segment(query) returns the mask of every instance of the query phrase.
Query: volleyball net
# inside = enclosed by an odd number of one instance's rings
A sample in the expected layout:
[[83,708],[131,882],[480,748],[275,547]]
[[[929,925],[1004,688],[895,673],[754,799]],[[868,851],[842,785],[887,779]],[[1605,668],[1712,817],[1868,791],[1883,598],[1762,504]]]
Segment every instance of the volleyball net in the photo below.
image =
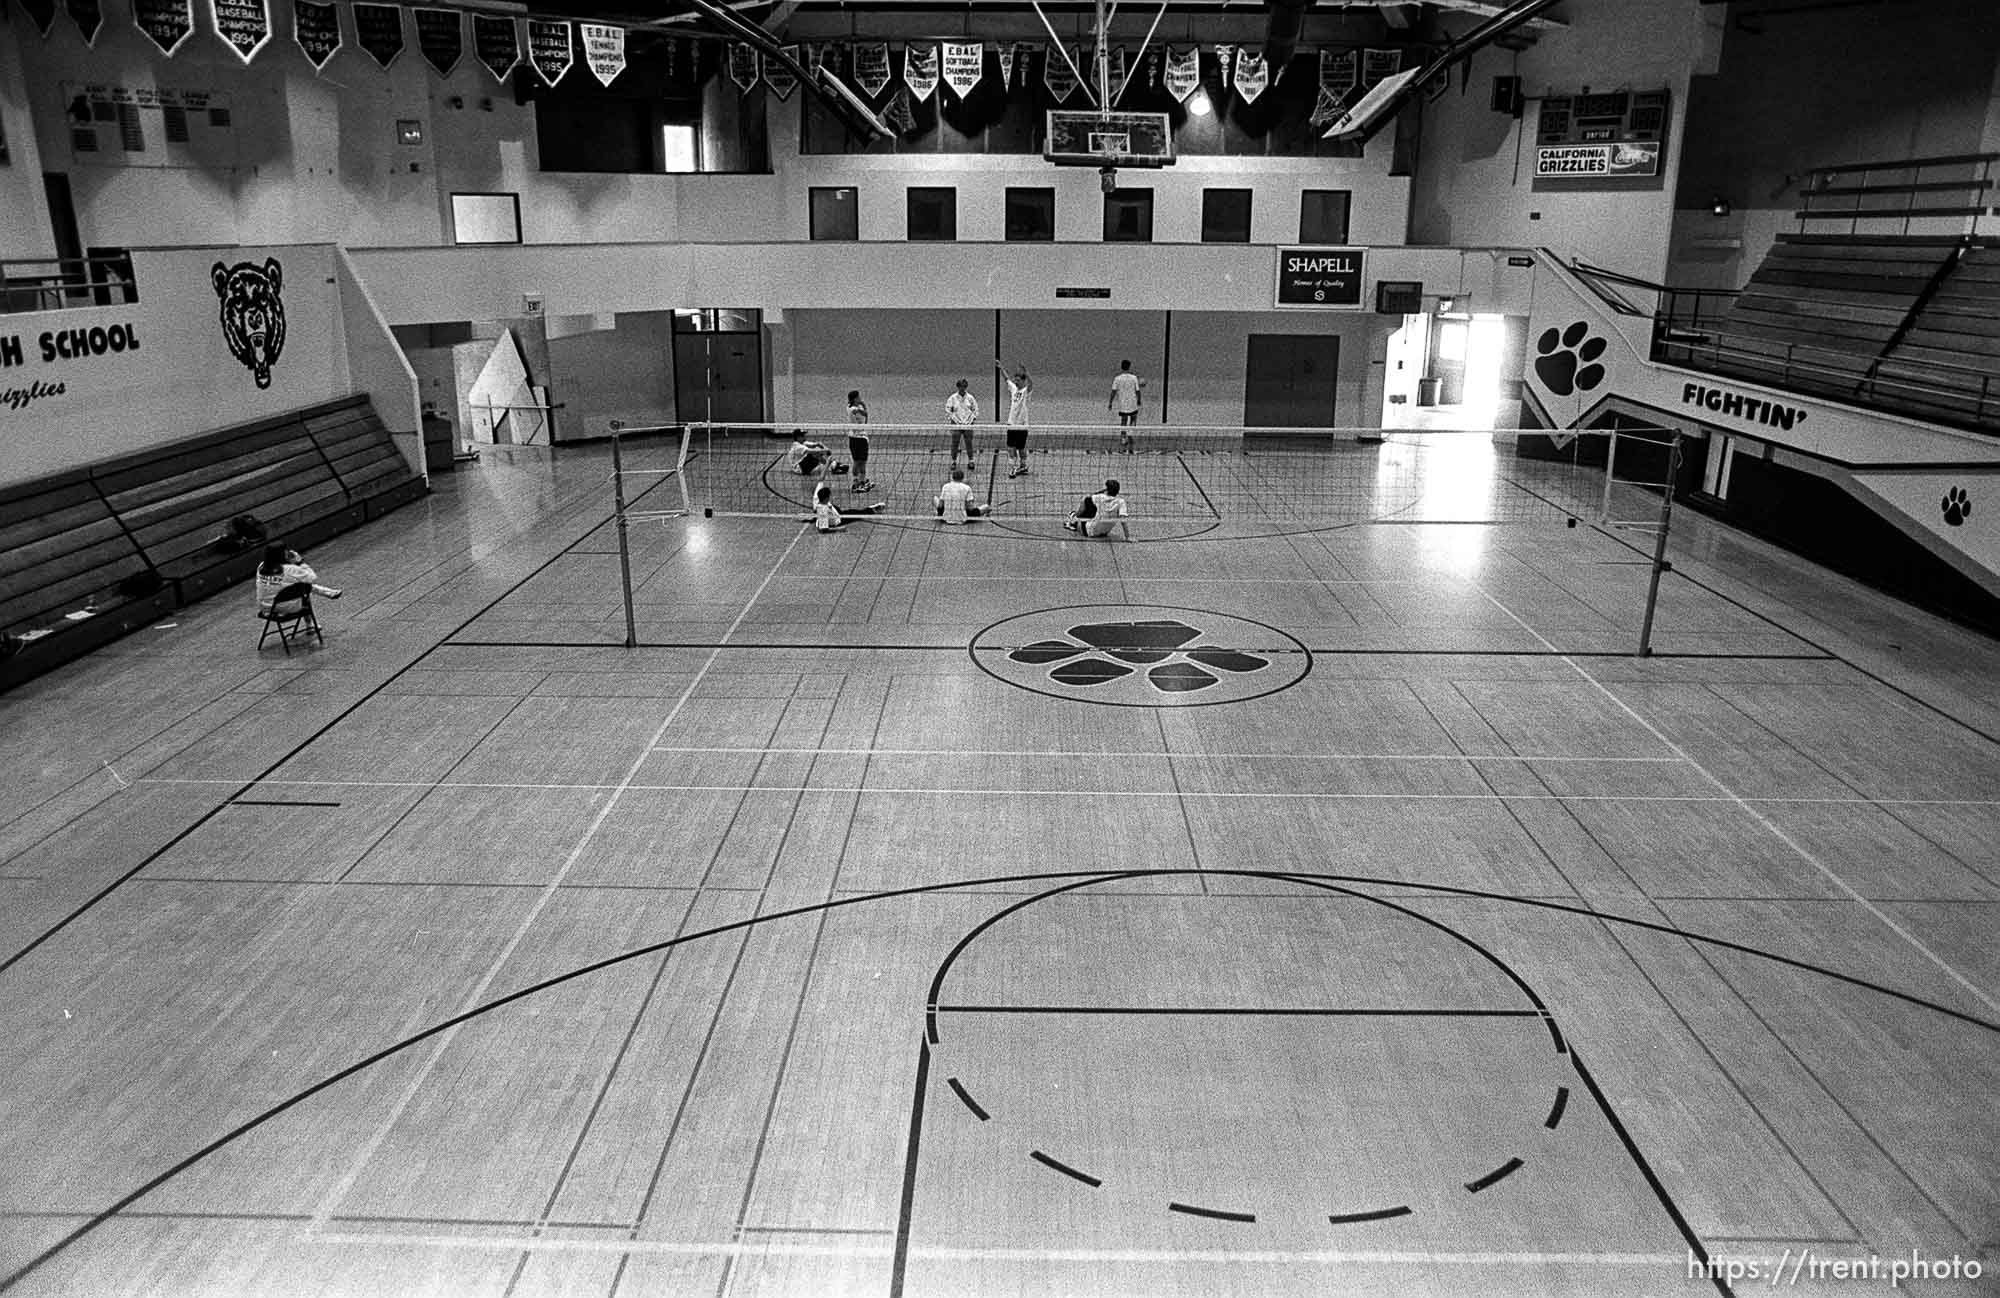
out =
[[872,524],[944,528],[938,496],[956,473],[986,510],[974,527],[1072,540],[1063,526],[1089,494],[1113,489],[1128,502],[1117,536],[1134,541],[1278,536],[1370,525],[1509,526],[1576,529],[1579,523],[1646,533],[1652,559],[1636,653],[1648,656],[1683,446],[1679,431],[1655,426],[1594,430],[1312,430],[1174,426],[1045,426],[1031,429],[1018,453],[1000,425],[974,425],[968,441],[942,426],[815,424],[692,424],[629,429],[613,422],[614,506],[628,646],[637,643],[628,536],[632,525],[694,517],[810,520],[821,488],[840,511]]
[[836,507],[849,514],[879,503],[878,522],[935,520],[935,500],[956,469],[995,522],[1037,529],[1068,517],[1083,498],[1115,480],[1130,509],[1134,534],[1187,535],[1190,524],[1215,524],[1237,535],[1367,523],[1570,524],[1575,520],[1654,528],[1646,494],[1658,493],[1678,444],[1672,429],[1648,428],[1577,432],[1259,429],[1181,426],[1049,426],[1030,429],[1021,456],[1008,449],[1006,428],[982,423],[958,440],[943,426],[812,424],[693,424],[637,431],[655,434],[622,449],[620,500],[645,496],[644,507],[620,512],[631,521],[682,516],[808,518],[822,484]]

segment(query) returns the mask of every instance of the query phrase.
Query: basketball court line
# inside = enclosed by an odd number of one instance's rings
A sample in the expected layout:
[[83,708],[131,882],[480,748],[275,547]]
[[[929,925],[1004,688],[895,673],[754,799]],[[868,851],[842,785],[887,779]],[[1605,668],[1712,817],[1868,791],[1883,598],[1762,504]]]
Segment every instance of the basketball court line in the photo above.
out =
[[[1811,805],[1983,807],[2000,806],[2000,799],[1931,799],[1805,796],[1744,796],[1728,792],[1712,795],[1505,793],[1426,793],[1307,791],[1289,792],[1243,791],[1106,790],[994,788],[954,786],[913,787],[846,785],[671,784],[638,782],[622,785],[595,783],[524,783],[463,781],[276,780],[250,776],[249,783],[262,786],[512,790],[517,791],[584,791],[617,789],[674,792],[856,793],[954,796],[1143,797],[1160,798],[1180,796],[1241,799],[1322,800],[1370,800],[1652,802]],[[235,778],[141,778],[135,784],[244,786],[246,780]],[[1100,752],[1079,755],[1121,761],[1132,755]],[[1203,759],[1203,754],[1156,754],[1189,762]],[[1586,763],[1619,759],[1574,758],[1565,760]],[[923,756],[952,756],[951,750],[924,752]],[[1653,759],[1666,764],[1691,759]],[[1278,760],[1282,754],[1264,754],[1260,756]],[[716,751],[757,752],[761,750],[744,749]]]
[[[856,652],[965,653],[964,643],[921,644],[844,641],[775,641],[722,643],[718,641],[638,641],[631,649],[672,651],[701,651],[719,648],[787,652],[833,651]],[[1314,656],[1395,657],[1590,658],[1630,659],[1637,656],[1630,651],[1602,650],[1371,647],[1349,646],[1306,647]],[[1658,650],[1647,656],[1664,660],[1791,661],[1834,661],[1853,666],[1833,653],[1805,654],[1771,652],[1677,651]],[[456,649],[624,649],[622,641],[608,638],[597,640],[454,640],[440,646]],[[981,652],[1001,652],[1021,646],[981,646]],[[1271,652],[1298,652],[1290,648]],[[1104,585],[1119,579],[1106,578]]]
[[[550,903],[650,756],[650,748],[666,733],[722,653],[719,645],[696,673],[628,770],[625,779],[613,790],[568,855],[483,976],[462,1002],[465,1012],[477,1007]],[[433,1051],[414,1072],[408,1085],[390,1108],[373,1136],[359,1147],[344,1174],[333,1183],[314,1213],[315,1227],[331,1218],[333,1207],[347,1195],[415,1098],[456,1036],[455,1026],[441,1034]],[[801,532],[793,537],[732,623],[731,629],[741,624],[805,534]]]
[[[1724,795],[1720,800],[1734,804],[1850,898],[1989,1010],[2000,1015],[2000,999],[1976,984],[1861,893],[1712,772],[1674,743],[1668,736],[1580,664],[1565,657],[1568,666],[1587,683],[1654,736],[1667,749],[1687,762],[1690,768],[1713,785]],[[1494,595],[1474,582],[1473,587],[1525,630],[1553,650],[1554,646]]]

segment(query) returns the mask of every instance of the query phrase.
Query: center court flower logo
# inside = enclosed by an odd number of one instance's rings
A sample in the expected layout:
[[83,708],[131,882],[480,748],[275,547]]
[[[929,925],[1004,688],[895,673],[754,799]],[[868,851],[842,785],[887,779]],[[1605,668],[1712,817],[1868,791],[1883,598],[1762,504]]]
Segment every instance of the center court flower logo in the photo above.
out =
[[1310,670],[1310,652],[1297,639],[1269,625],[1211,611],[1152,607],[1090,606],[1042,610],[1001,621],[981,632],[969,647],[975,662],[991,676],[1036,693],[1102,704],[1155,707],[1237,702],[1270,694],[1294,684]]
[[1190,692],[1215,686],[1220,679],[1213,671],[1242,674],[1265,670],[1271,660],[1258,654],[1217,647],[1198,647],[1181,653],[1181,647],[1201,636],[1200,630],[1173,619],[1094,623],[1070,627],[1068,640],[1046,640],[1009,652],[1009,660],[1030,664],[1056,664],[1049,673],[1051,679],[1066,685],[1089,687],[1115,680],[1151,663],[1145,675],[1153,687],[1168,693]]

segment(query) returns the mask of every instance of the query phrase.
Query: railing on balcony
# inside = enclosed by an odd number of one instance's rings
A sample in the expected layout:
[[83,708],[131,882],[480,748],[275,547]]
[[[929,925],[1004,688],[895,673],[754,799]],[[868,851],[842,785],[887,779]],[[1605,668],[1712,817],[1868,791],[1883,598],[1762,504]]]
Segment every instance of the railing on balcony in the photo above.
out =
[[138,302],[138,288],[130,253],[122,251],[102,251],[83,258],[29,259],[0,259],[0,313],[28,313]]
[[2000,154],[1983,153],[1857,163],[1813,169],[1805,175],[1795,215],[1800,233],[1837,233],[1843,224],[1847,234],[1941,234],[1974,236],[1993,232],[1995,170]]

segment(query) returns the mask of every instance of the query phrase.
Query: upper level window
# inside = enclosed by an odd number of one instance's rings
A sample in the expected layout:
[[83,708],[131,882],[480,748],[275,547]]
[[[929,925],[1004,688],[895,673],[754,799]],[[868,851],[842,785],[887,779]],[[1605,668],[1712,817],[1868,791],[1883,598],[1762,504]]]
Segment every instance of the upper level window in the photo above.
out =
[[1300,223],[1300,243],[1337,245],[1347,243],[1349,236],[1349,213],[1351,201],[1351,190],[1305,190],[1301,196]]
[[1202,242],[1249,243],[1252,199],[1251,189],[1203,189],[1202,228]]
[[810,239],[817,240],[858,241],[858,223],[856,191],[853,187],[811,187],[809,194]]
[[1119,188],[1105,195],[1103,237],[1105,241],[1129,241],[1150,242],[1153,236],[1153,191],[1149,188]]
[[1054,241],[1055,189],[1046,187],[1008,187],[1005,196],[1005,238],[1009,241]]
[[952,241],[956,239],[956,190],[949,187],[912,187],[907,190],[907,239],[914,241]]

